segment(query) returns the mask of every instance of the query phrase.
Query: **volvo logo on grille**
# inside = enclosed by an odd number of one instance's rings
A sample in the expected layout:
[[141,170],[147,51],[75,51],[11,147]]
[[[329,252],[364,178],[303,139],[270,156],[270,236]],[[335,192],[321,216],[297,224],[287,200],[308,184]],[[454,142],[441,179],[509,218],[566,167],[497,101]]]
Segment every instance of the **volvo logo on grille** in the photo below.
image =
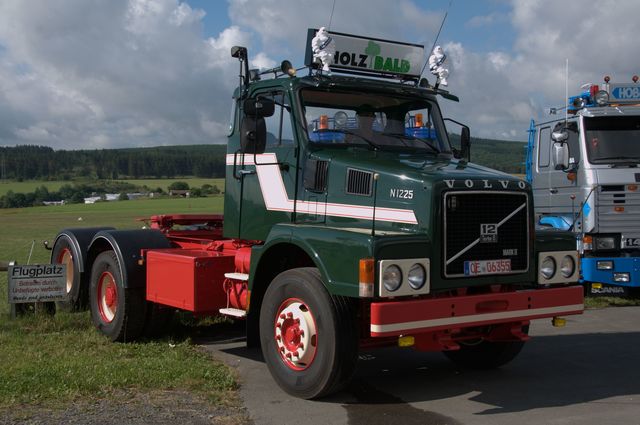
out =
[[480,243],[498,243],[498,225],[494,223],[489,224],[483,223],[480,226]]

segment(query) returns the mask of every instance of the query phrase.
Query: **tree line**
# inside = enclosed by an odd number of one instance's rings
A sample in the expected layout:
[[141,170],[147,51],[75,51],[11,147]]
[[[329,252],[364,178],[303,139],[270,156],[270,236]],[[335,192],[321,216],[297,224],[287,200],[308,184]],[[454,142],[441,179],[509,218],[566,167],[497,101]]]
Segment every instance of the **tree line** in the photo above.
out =
[[[207,178],[224,178],[226,145],[177,146],[146,148],[89,150],[55,150],[49,147],[24,145],[13,147],[0,147],[0,180],[52,180],[150,178],[171,178],[183,176],[193,176]],[[525,143],[473,138],[471,152],[472,162],[510,173],[524,173]],[[450,139],[454,146],[459,146],[459,136],[451,135]]]
[[49,147],[41,146],[24,145],[12,147],[0,147],[0,180],[73,180],[79,178],[111,179],[134,178],[172,178],[178,176],[193,176],[207,178],[219,178],[224,176],[226,145],[181,146],[131,149],[74,150],[55,150]]

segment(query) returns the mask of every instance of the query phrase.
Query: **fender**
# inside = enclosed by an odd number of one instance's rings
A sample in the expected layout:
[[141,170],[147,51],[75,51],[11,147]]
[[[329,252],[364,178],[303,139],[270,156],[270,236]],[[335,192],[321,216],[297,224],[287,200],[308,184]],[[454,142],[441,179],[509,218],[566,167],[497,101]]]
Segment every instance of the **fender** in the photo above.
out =
[[[64,238],[68,239],[70,241],[72,248],[73,260],[76,268],[82,273],[85,271],[85,266],[88,256],[88,248],[95,234],[101,231],[108,230],[114,230],[114,227],[97,227],[95,228],[73,228],[63,229],[56,237],[52,246],[55,246],[59,239]],[[56,261],[52,256],[50,262],[53,263]]]
[[107,250],[113,250],[117,257],[119,264],[121,265],[122,279],[125,288],[144,288],[146,284],[146,266],[138,264],[138,260],[142,259],[140,251],[143,249],[159,249],[172,248],[169,240],[165,237],[163,233],[157,230],[148,230],[106,230],[98,232],[93,238],[89,247],[89,259],[93,262],[97,255]]
[[540,225],[550,226],[555,229],[569,230],[571,224],[571,220],[569,217],[559,216],[542,216],[539,221]]
[[295,245],[306,253],[321,273],[323,282],[329,291],[334,294],[358,298],[359,264],[355,259],[372,257],[372,239],[369,231],[365,229],[349,229],[333,228],[322,225],[294,224],[280,224],[273,226],[264,245],[252,247],[250,277],[254,275],[260,263],[261,257],[273,247],[283,243]]

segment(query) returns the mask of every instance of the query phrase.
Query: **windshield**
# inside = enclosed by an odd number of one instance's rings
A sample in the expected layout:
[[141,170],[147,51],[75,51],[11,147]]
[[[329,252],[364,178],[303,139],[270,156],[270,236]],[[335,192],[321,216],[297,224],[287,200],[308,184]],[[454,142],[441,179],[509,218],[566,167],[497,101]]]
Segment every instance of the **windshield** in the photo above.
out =
[[640,162],[640,116],[616,116],[614,117],[602,117],[584,118],[585,136],[589,161],[594,164],[605,163],[634,162]]
[[431,153],[450,152],[449,142],[437,104],[425,98],[409,97],[394,94],[345,91],[331,91],[304,89],[301,93],[308,138],[311,143],[318,145],[347,146],[360,146],[373,149],[408,151],[417,151]]

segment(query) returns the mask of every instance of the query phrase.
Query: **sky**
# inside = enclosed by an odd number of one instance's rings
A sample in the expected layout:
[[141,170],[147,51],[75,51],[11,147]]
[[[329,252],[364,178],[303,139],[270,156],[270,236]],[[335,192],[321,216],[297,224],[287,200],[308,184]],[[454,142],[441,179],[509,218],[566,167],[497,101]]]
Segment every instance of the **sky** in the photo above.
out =
[[604,75],[610,75],[613,82],[631,82],[632,75],[640,73],[637,18],[640,14],[640,3],[636,0],[343,0],[286,0],[0,0],[0,147],[24,144],[51,146],[55,149],[97,149],[225,142],[233,88],[237,85],[238,62],[229,56],[232,45],[247,46],[252,67],[269,68],[288,58],[297,66],[303,65],[307,29],[328,26],[334,31],[422,44],[430,48],[446,12],[447,18],[438,41],[448,55],[449,90],[460,97],[460,102],[440,101],[445,115],[469,125],[472,136],[525,141],[530,119],[545,119],[545,109],[565,104],[565,63],[569,62],[568,84],[570,95],[586,83],[601,83]]

